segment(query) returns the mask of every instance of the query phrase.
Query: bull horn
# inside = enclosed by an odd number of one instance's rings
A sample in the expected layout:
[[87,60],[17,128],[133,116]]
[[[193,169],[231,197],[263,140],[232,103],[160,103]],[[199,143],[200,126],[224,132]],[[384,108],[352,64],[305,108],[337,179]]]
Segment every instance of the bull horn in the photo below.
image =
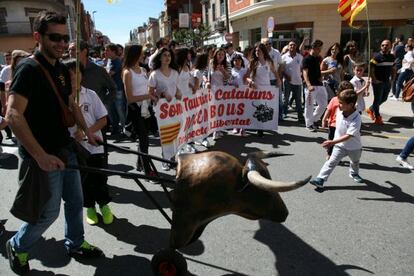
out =
[[311,176],[310,176],[303,180],[294,182],[284,182],[271,180],[266,178],[259,174],[259,172],[253,170],[248,172],[247,177],[249,181],[249,182],[262,189],[267,191],[280,192],[285,192],[293,190],[298,188],[304,185],[310,180]]

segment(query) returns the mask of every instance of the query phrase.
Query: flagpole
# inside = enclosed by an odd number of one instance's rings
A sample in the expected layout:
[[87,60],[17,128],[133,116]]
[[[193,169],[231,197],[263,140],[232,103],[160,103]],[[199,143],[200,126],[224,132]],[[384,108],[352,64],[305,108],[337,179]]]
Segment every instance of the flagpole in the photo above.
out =
[[77,16],[76,23],[77,24],[76,29],[76,79],[76,102],[79,103],[80,91],[80,44],[81,22],[80,24],[81,18],[81,0],[77,0],[76,3],[76,12]]
[[370,24],[368,8],[368,0],[366,0],[366,7],[365,7],[367,22],[368,40],[368,80],[370,80],[371,66],[370,67],[371,53],[371,41],[370,28]]

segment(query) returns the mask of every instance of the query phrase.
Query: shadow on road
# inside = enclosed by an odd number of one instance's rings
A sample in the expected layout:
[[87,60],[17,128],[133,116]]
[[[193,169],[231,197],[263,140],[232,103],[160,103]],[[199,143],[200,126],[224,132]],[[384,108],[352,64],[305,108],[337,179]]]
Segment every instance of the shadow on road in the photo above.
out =
[[113,258],[106,257],[102,257],[95,260],[89,260],[77,259],[78,262],[88,266],[92,266],[96,268],[94,275],[110,275],[114,276],[121,275],[152,275],[151,265],[150,260],[143,257],[136,256],[130,255],[124,255],[120,256],[114,255]]
[[[360,169],[372,170],[383,171],[387,171],[408,174],[412,172],[408,169],[401,167],[391,167],[385,166],[375,163],[369,163],[371,164],[364,163],[360,163]],[[341,161],[338,165],[338,166],[349,167],[349,161]]]
[[[386,181],[385,183],[389,184],[390,187],[385,187],[377,184],[371,181],[365,179],[363,184],[357,184],[353,186],[328,186],[324,187],[324,191],[347,190],[363,191],[374,192],[385,195],[390,197],[382,198],[368,198],[366,197],[358,199],[365,200],[387,201],[394,202],[405,203],[409,203],[414,204],[414,198],[413,196],[402,191],[402,190],[399,186],[395,184],[390,181]],[[406,185],[411,184],[410,182]]]
[[363,146],[363,151],[369,152],[380,153],[387,153],[395,155],[395,156],[399,154],[402,150],[403,149],[393,149],[381,147],[373,147]]
[[17,170],[18,168],[18,158],[16,155],[8,153],[3,153],[1,154],[0,163],[0,169],[13,170]]
[[290,231],[283,225],[267,221],[261,220],[259,222],[260,228],[256,233],[254,237],[257,240],[268,246],[273,252],[276,258],[275,266],[279,276],[283,276],[287,275],[291,276],[314,275],[334,275],[338,276],[345,275],[349,275],[346,270],[361,270],[373,274],[373,272],[361,267],[348,264],[338,265],[320,253],[305,242],[299,237]]
[[389,118],[388,121],[397,124],[412,127],[413,125],[413,117],[403,116],[396,116]]
[[[112,202],[123,204],[133,204],[139,207],[151,210],[157,209],[155,205],[153,204],[145,193],[140,191],[135,191],[131,189],[125,189],[117,186],[113,186],[109,185],[109,190],[112,195]],[[165,208],[169,208],[171,205],[167,198],[166,194],[162,191],[150,191],[150,193],[155,199],[161,207]],[[135,182],[131,182],[131,185],[136,185]]]

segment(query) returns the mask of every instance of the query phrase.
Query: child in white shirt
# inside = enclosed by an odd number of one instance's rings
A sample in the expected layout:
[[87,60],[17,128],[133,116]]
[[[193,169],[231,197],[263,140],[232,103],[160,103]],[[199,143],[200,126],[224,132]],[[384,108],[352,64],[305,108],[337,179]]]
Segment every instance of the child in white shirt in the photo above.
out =
[[369,95],[368,90],[369,84],[370,86],[370,80],[366,81],[363,79],[363,75],[365,68],[364,64],[356,64],[353,66],[353,70],[354,76],[350,81],[354,87],[354,89],[357,95],[357,99],[356,108],[358,112],[362,113],[365,109],[365,104],[364,97],[368,96]]
[[[97,224],[99,220],[95,208],[95,204],[99,205],[104,225],[113,223],[113,214],[108,204],[111,200],[107,183],[108,176],[98,173],[81,174],[84,202],[84,206],[86,209],[86,220],[88,224],[93,225]],[[99,97],[94,91],[81,86],[78,103],[85,121],[90,131],[102,141],[103,139],[101,129],[105,127],[107,123],[107,118],[108,112]],[[69,129],[72,135],[90,154],[85,160],[87,166],[107,169],[107,159],[105,155],[103,146],[94,146],[83,140],[84,135],[80,130],[74,127]],[[72,87],[76,87],[76,60],[72,59],[64,62],[70,71]],[[80,66],[81,74],[84,68]],[[80,77],[78,85],[80,85],[81,78]]]
[[353,89],[348,89],[339,93],[338,97],[339,101],[339,110],[337,110],[336,119],[336,125],[335,136],[333,140],[327,140],[321,144],[324,147],[334,146],[331,156],[324,164],[317,177],[309,182],[319,188],[323,188],[323,185],[333,170],[345,156],[349,156],[350,160],[349,176],[357,183],[362,183],[363,179],[359,175],[359,161],[361,156],[362,148],[360,136],[361,118],[360,114],[355,107],[357,99],[357,95]]

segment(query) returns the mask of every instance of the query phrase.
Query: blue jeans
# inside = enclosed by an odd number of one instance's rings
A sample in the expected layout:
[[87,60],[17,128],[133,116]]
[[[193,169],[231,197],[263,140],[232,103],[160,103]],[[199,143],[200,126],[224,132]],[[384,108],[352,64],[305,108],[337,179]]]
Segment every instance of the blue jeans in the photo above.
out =
[[406,159],[412,153],[414,149],[414,136],[412,136],[407,142],[405,146],[400,154],[400,156],[402,159]]
[[385,81],[387,82],[375,83],[377,84],[372,83],[374,95],[374,99],[373,103],[370,108],[374,113],[376,117],[380,116],[380,112],[379,109],[380,105],[386,101],[388,97],[388,95],[390,91],[391,85],[390,81]]
[[111,122],[112,127],[114,132],[122,132],[125,126],[127,109],[127,104],[125,95],[123,90],[116,90],[115,100],[111,103],[110,110],[108,110],[108,114]]
[[[65,230],[65,247],[69,250],[78,248],[84,240],[83,213],[83,197],[79,170],[66,169],[64,170],[58,170],[48,173],[48,184],[51,197],[45,206],[42,214],[36,224],[24,223],[16,234],[11,239],[11,244],[17,253],[23,252],[27,252],[58,217],[62,198],[64,200]],[[75,154],[72,150],[67,157],[67,163],[73,165],[77,165],[77,159]]]
[[402,88],[403,86],[404,81],[409,80],[413,74],[413,71],[409,69],[406,69],[404,72],[400,73],[396,81],[396,86],[395,97],[398,99]]
[[284,82],[284,95],[283,108],[284,114],[287,114],[289,98],[290,97],[290,93],[292,93],[292,96],[295,101],[296,105],[296,110],[299,116],[303,115],[302,104],[302,86],[300,85],[296,85],[290,84],[286,79]]
[[[282,117],[283,112],[283,108],[282,93],[282,87],[278,87],[279,91],[278,89],[279,99],[279,120],[283,120],[283,115]],[[277,82],[275,78],[274,80],[270,80],[270,85],[272,86],[276,86]]]

